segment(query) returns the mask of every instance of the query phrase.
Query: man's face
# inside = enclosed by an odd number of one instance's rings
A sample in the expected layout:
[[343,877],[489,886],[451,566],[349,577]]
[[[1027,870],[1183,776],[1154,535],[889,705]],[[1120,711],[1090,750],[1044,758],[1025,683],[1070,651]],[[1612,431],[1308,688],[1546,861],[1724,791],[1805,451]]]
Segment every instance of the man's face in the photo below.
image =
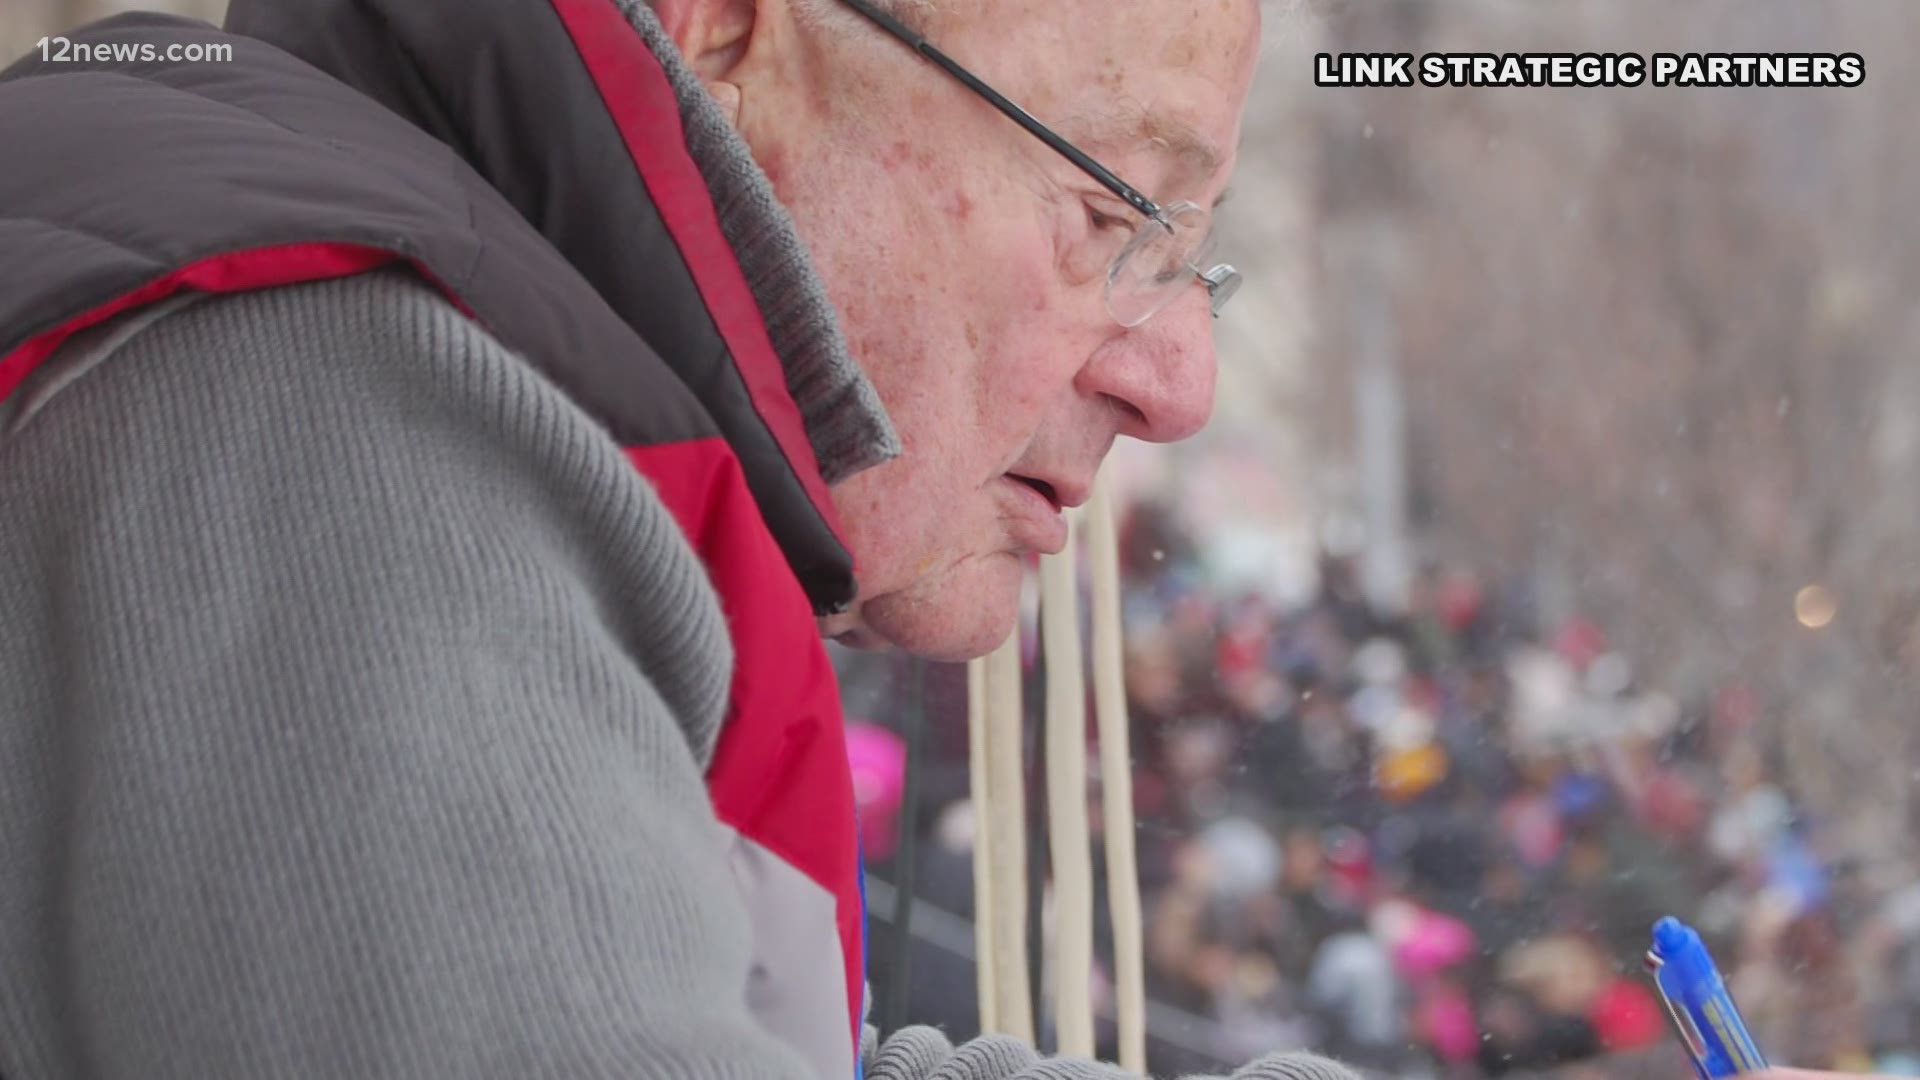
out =
[[[1150,321],[1129,331],[1111,319],[1103,297],[1107,268],[1142,217],[1085,174],[932,65],[863,23],[853,33],[795,49],[794,70],[814,87],[781,106],[756,108],[756,90],[747,87],[741,127],[812,249],[857,358],[876,386],[905,446],[900,459],[839,484],[833,494],[858,567],[861,592],[853,613],[826,621],[824,631],[854,645],[892,643],[935,658],[958,659],[988,652],[1011,631],[1025,559],[1061,549],[1067,533],[1059,509],[1086,501],[1094,474],[1117,435],[1165,443],[1194,434],[1211,412],[1215,371],[1207,293],[1198,282]],[[952,0],[922,28],[936,45],[1164,206],[1183,199],[1211,209],[1224,193],[1257,51],[1260,18],[1254,0]]]

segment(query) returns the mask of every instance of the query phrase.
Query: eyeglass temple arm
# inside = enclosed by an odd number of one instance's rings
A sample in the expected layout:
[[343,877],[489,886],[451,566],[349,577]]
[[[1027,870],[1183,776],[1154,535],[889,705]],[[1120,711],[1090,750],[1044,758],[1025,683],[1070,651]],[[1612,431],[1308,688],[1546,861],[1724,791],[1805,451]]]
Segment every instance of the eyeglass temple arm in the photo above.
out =
[[992,88],[891,15],[873,6],[865,0],[843,0],[847,4],[960,81],[1000,111],[1150,219],[1166,224],[1163,212],[1157,204],[1040,122],[1021,107]]

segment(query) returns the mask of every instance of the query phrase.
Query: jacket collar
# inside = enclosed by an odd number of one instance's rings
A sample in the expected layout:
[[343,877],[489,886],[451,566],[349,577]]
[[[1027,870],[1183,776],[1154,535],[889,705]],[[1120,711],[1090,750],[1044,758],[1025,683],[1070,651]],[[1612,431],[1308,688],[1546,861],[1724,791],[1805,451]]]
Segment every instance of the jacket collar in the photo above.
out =
[[899,442],[870,383],[853,360],[807,253],[759,167],[674,49],[646,5],[635,0],[233,0],[228,28],[270,42],[372,97],[454,150],[557,249],[704,402],[740,458],[756,498],[797,573],[822,554],[796,542],[838,541],[838,527],[826,485],[899,454]]
[[679,103],[689,153],[707,183],[722,228],[745,272],[787,376],[787,385],[801,411],[828,484],[898,456],[901,447],[875,391],[853,359],[806,247],[802,245],[788,211],[777,199],[765,173],[669,39],[650,6],[643,0],[614,0],[625,19],[660,62]]

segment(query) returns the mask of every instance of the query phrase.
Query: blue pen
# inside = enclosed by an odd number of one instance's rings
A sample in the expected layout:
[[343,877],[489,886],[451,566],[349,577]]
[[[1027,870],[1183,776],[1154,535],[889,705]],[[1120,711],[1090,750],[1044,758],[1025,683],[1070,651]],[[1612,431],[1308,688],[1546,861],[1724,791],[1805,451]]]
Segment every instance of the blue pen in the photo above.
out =
[[1647,968],[1701,1080],[1713,1080],[1766,1070],[1767,1063],[1751,1036],[1698,933],[1670,915],[1657,921],[1653,929],[1653,942],[1645,960]]

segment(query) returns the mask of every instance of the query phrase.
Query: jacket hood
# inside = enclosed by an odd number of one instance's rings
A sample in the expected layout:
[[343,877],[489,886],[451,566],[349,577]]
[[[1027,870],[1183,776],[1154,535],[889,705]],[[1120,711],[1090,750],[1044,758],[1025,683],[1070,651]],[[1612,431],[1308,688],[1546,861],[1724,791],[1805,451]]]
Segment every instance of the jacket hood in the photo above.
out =
[[795,547],[841,540],[827,485],[898,455],[900,444],[872,387],[852,358],[806,249],[762,172],[640,0],[233,0],[226,28],[271,43],[371,97],[456,152],[552,244],[700,398],[740,457],[758,503],[799,571],[809,558]]

